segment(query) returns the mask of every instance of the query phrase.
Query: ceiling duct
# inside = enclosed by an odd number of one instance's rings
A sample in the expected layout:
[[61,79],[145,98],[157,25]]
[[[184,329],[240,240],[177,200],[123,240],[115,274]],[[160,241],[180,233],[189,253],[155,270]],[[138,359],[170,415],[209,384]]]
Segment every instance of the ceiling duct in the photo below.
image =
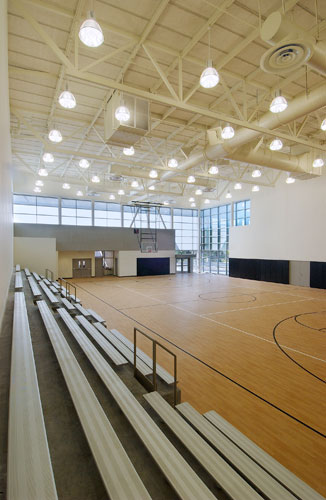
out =
[[315,70],[324,75],[326,74],[326,42],[317,42],[314,37],[295,24],[279,11],[270,14],[264,22],[261,28],[261,40],[273,46],[262,57],[260,63],[261,69],[267,72],[281,75],[293,71],[306,64]]
[[126,147],[133,145],[143,136],[149,131],[149,101],[136,97],[123,94],[124,105],[129,109],[130,115],[130,119],[126,122],[121,123],[115,116],[116,109],[120,106],[122,98],[119,92],[115,92],[107,104],[104,114],[104,135],[105,141],[111,145]]

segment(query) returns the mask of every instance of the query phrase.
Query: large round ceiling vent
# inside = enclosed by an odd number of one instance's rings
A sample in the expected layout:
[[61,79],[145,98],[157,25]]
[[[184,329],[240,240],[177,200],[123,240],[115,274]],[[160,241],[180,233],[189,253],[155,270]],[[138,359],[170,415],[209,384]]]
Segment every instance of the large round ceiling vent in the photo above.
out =
[[271,47],[262,57],[260,62],[260,66],[262,70],[268,73],[272,73],[281,75],[295,70],[299,68],[309,60],[312,54],[312,47],[305,41],[296,42],[289,41],[281,43],[276,46]]

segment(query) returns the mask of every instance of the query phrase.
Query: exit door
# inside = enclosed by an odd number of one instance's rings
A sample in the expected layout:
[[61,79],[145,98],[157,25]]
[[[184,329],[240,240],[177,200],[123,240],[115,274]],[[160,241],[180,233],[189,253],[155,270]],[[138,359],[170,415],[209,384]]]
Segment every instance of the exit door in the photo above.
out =
[[86,259],[80,258],[82,259],[72,259],[73,278],[80,278],[91,277],[91,259],[89,258],[84,258]]

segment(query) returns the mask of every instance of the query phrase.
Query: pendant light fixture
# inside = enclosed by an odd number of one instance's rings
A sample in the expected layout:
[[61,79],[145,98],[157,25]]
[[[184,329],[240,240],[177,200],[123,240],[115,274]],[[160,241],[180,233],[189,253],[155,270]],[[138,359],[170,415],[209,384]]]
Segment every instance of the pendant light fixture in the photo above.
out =
[[48,137],[51,142],[58,143],[62,141],[62,135],[60,131],[56,129],[53,129],[49,131]]
[[191,176],[188,176],[187,181],[187,183],[195,183],[196,181],[195,177],[193,175],[189,175]]
[[252,188],[252,192],[259,192],[260,190],[259,186],[258,185],[254,185]]
[[195,195],[198,196],[202,195],[203,191],[202,193],[202,189],[198,188],[197,190],[196,188]]
[[155,185],[150,185],[148,188],[149,190],[154,191],[155,189]]
[[278,151],[282,149],[283,147],[283,143],[280,139],[276,138],[270,144],[269,148],[273,151]]
[[52,154],[50,153],[44,153],[42,158],[44,162],[48,163],[52,163],[54,162],[54,158]]
[[207,66],[202,73],[200,77],[200,85],[204,88],[212,88],[216,86],[219,82],[219,75],[217,71],[213,66],[212,63],[210,45],[210,27],[208,30],[208,57]]
[[64,91],[62,92],[61,93],[58,99],[59,104],[64,108],[67,109],[72,109],[76,107],[76,100],[73,94],[68,89],[68,83],[66,83],[66,87]]
[[69,183],[63,183],[62,188],[66,190],[69,190],[71,187]]
[[210,168],[209,166],[208,172],[209,174],[214,175],[218,174],[219,171],[218,166],[214,165],[213,164]]
[[169,206],[169,203],[166,199],[164,202],[163,200],[163,205],[167,206],[168,204]]
[[287,184],[291,184],[295,182],[295,180],[289,173],[287,179],[286,177],[286,182]]
[[89,161],[86,159],[84,158],[79,161],[79,167],[84,168],[82,169],[87,169],[90,165]]
[[40,193],[41,192],[41,188],[36,186],[37,187],[34,187],[33,191],[37,193]]
[[127,156],[131,156],[134,155],[135,151],[133,146],[129,146],[131,147],[124,147],[123,150],[123,154]]
[[38,170],[38,175],[41,176],[45,177],[48,176],[48,170],[47,172],[46,168],[42,167]]
[[131,187],[136,188],[140,187],[139,186],[139,184],[137,180],[133,180],[131,184]]
[[[120,104],[118,107],[115,111],[115,118],[119,121],[123,123],[127,122],[130,118],[130,113],[129,109],[125,106],[124,102],[123,93],[121,93],[120,98]],[[123,74],[122,76],[122,85],[123,83]]]
[[191,203],[191,207],[195,208],[196,207],[196,203],[192,202],[194,203]]
[[272,113],[280,113],[284,111],[288,106],[288,105],[287,101],[285,97],[281,95],[277,95],[272,101],[269,108]]
[[99,176],[95,175],[93,175],[91,179],[92,182],[95,183],[99,183],[100,181],[100,180]]
[[118,195],[121,196],[122,196],[126,193],[125,192],[123,189],[119,189],[118,191]]
[[43,187],[44,185],[43,181],[41,180],[36,180],[35,185],[38,187]]
[[189,200],[189,202],[193,202],[196,200],[192,197],[190,197]]
[[224,127],[221,133],[221,137],[226,140],[233,138],[235,134],[235,132],[232,126],[228,125]]
[[233,198],[232,197],[232,195],[228,189],[227,195],[226,193],[226,198],[229,199]]
[[170,160],[169,158],[168,165],[171,168],[177,168],[178,166],[178,162],[175,158],[171,158]]
[[152,169],[149,173],[149,177],[152,178],[157,178],[158,176],[158,172],[154,169]]
[[76,192],[77,197],[78,196],[83,196],[83,191],[79,190]]
[[252,176],[253,178],[257,178],[261,177],[262,174],[261,173],[260,169],[255,169],[254,171],[253,169]]
[[234,187],[235,190],[241,190],[242,188],[242,184],[238,182],[238,183],[235,184]]
[[110,200],[115,200],[115,195],[114,194],[110,194],[109,197]]
[[210,204],[210,200],[206,198],[204,201],[205,204]]
[[326,131],[326,119],[324,119],[321,124],[320,128],[322,129],[320,130]]
[[323,167],[324,165],[324,160],[321,158],[316,158],[313,162],[313,166],[314,168]]
[[79,40],[87,46],[92,48],[100,46],[104,41],[104,36],[101,28],[98,22],[96,21],[93,9],[88,13],[87,19],[80,25],[79,34]]

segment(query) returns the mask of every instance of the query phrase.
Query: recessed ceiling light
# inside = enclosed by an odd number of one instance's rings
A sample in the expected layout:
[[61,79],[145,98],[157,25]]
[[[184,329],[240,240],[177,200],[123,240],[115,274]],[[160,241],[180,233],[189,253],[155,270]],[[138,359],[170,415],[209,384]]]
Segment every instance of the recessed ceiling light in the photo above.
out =
[[84,158],[79,161],[79,166],[82,168],[86,169],[90,166],[90,162],[86,159]]
[[118,195],[122,196],[123,194],[124,196],[125,192],[123,189],[119,189],[118,191]]
[[109,197],[110,200],[115,200],[115,195],[114,194],[110,194]]
[[101,28],[99,24],[96,20],[93,12],[89,12],[88,17],[82,24],[79,31],[79,38],[86,46],[91,47],[97,47],[101,45],[104,41],[104,36]]
[[93,175],[91,179],[92,182],[95,183],[99,183],[100,181],[100,180],[99,176],[95,175]]
[[242,188],[242,187],[241,183],[237,183],[234,185],[234,189],[237,190],[241,190]]
[[260,169],[255,169],[254,171],[253,169],[252,176],[254,178],[262,177],[260,176],[262,175]]
[[213,165],[209,168],[208,172],[213,175],[218,174],[219,171],[218,166],[214,165]]
[[147,188],[150,190],[155,190],[155,185],[151,185]]
[[226,195],[227,200],[228,199],[232,198],[232,195],[229,190]]
[[34,187],[33,191],[37,193],[40,193],[41,192],[41,188],[36,186],[37,187]]
[[69,190],[71,186],[70,185],[69,183],[64,183],[62,186],[63,189],[68,190]]
[[60,131],[56,129],[52,129],[49,133],[48,136],[49,140],[53,142],[58,143],[62,141],[62,135]]
[[68,109],[72,109],[76,107],[76,100],[73,94],[68,90],[64,90],[60,95],[58,99],[59,103],[63,108]]
[[190,197],[189,200],[189,202],[193,202],[196,200],[192,197]]
[[139,186],[139,182],[137,180],[133,180],[131,184],[132,187],[134,188],[138,188]]
[[277,139],[279,138],[275,139],[271,142],[269,148],[271,149],[269,150],[276,151],[281,150],[283,146],[283,142],[279,139]]
[[174,168],[178,167],[178,162],[175,158],[171,158],[170,160],[169,158],[168,165],[169,167]]
[[324,166],[324,160],[321,158],[316,158],[313,162],[313,167],[317,168],[320,167]]
[[36,180],[35,185],[39,187],[45,186],[44,185],[44,184],[42,180]]
[[44,162],[49,163],[55,162],[54,161],[54,156],[50,153],[44,153],[42,158]]
[[124,147],[123,150],[123,154],[127,156],[131,156],[134,155],[135,151],[133,146],[128,147]]
[[287,100],[286,100],[284,96],[276,96],[272,101],[269,108],[272,113],[280,113],[284,111],[288,106]]
[[44,176],[48,176],[48,174],[47,170],[43,167],[39,169],[38,174],[38,175],[46,177]]
[[124,105],[122,104],[116,109],[115,114],[116,119],[121,122],[127,122],[130,118],[130,112],[128,108]]
[[196,188],[195,195],[199,196],[202,195],[203,192],[202,191],[199,187],[197,190]]
[[223,139],[230,139],[235,136],[235,132],[233,128],[234,127],[227,125],[229,126],[224,127],[222,131],[221,135]]
[[76,192],[77,197],[78,196],[83,196],[83,191],[79,190]]
[[193,175],[189,175],[191,176],[188,176],[187,181],[189,183],[195,183],[196,180],[194,176]]
[[209,204],[210,202],[210,200],[206,198],[204,201],[205,204]]
[[260,190],[259,186],[258,185],[254,185],[252,188],[252,192],[259,192]]
[[152,169],[149,173],[149,177],[152,178],[157,178],[158,176],[158,172],[156,170]]

